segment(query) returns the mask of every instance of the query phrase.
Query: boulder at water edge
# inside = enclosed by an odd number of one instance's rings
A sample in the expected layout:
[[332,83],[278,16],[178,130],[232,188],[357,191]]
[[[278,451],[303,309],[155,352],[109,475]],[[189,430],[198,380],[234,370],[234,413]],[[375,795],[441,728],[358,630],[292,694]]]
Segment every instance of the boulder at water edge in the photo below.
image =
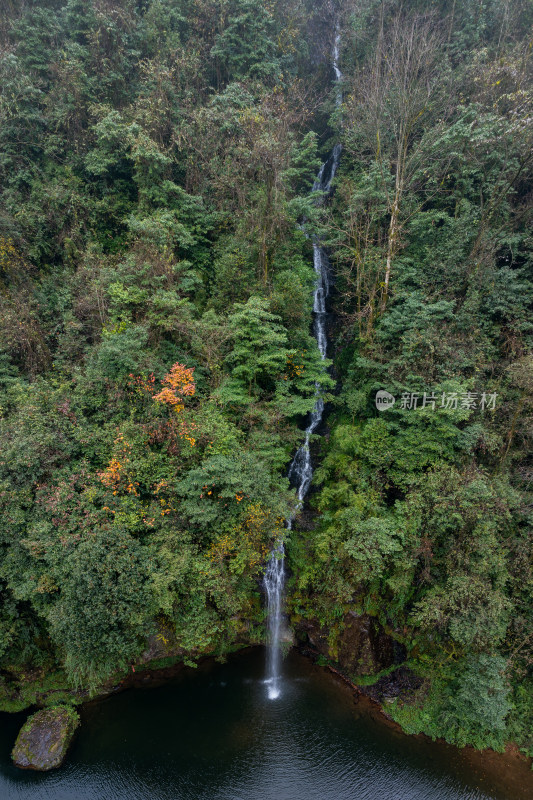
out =
[[75,731],[79,724],[79,716],[74,709],[66,706],[57,706],[41,710],[31,716],[26,722],[20,731],[12,752],[12,757],[16,766],[23,768],[45,771],[58,767],[62,764]]

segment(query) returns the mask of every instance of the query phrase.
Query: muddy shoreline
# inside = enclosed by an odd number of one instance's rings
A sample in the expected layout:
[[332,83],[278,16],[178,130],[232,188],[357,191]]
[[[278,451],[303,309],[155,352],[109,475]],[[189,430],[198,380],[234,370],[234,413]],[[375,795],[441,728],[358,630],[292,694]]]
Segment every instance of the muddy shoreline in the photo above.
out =
[[432,739],[423,733],[415,734],[406,733],[397,722],[390,717],[381,703],[367,694],[368,687],[357,685],[338,668],[331,665],[321,666],[315,662],[320,655],[319,651],[306,646],[300,646],[296,649],[304,656],[314,662],[316,667],[329,673],[333,680],[344,685],[351,694],[353,702],[381,724],[400,735],[421,741],[431,742],[461,754],[461,756],[470,767],[474,774],[482,774],[496,785],[513,792],[516,787],[516,797],[523,797],[523,784],[531,780],[531,792],[533,797],[533,760],[522,752],[514,742],[507,743],[505,751],[500,753],[491,749],[477,750],[469,745],[461,749],[448,743],[443,739]]

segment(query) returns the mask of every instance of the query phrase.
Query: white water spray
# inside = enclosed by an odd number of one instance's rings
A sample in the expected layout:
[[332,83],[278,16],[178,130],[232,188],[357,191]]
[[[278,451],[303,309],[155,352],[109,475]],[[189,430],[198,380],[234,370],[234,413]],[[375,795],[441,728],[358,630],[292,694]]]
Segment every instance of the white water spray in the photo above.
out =
[[[268,639],[267,676],[268,698],[273,700],[279,697],[281,692],[281,640],[283,621],[283,598],[285,577],[283,540],[280,540],[274,549],[267,565],[264,577],[264,585],[267,596]],[[324,409],[324,401],[320,394],[320,388],[317,383],[315,404],[305,434],[304,444],[297,451],[291,464],[288,476],[290,481],[296,485],[298,502],[295,513],[300,510],[311,483],[313,472],[309,446],[311,437],[321,422]],[[314,332],[322,359],[326,358],[327,344],[326,321],[326,300],[329,294],[329,262],[326,252],[315,238],[313,242],[313,261],[316,277],[313,302]],[[341,145],[336,144],[327,160],[322,165],[311,191],[322,193],[316,202],[320,204],[330,191],[340,159]],[[336,79],[336,105],[340,105],[342,101],[341,81],[343,77],[338,65],[340,34],[336,33],[333,51],[333,67]],[[292,516],[287,522],[287,529],[292,529]]]

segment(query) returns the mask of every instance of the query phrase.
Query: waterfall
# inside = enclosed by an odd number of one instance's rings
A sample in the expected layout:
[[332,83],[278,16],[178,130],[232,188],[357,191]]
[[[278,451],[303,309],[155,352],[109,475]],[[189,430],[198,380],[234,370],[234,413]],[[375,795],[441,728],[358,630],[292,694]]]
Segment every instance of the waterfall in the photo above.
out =
[[[281,658],[280,645],[282,618],[282,610],[284,579],[284,550],[283,541],[280,540],[274,550],[268,562],[264,577],[264,584],[267,595],[268,634],[267,675],[268,699],[276,699],[280,694],[280,666]],[[290,519],[287,525],[290,529]]]
[[[276,699],[280,696],[281,670],[281,640],[283,620],[283,599],[285,572],[284,563],[284,540],[280,540],[275,547],[268,562],[263,581],[267,597],[268,638],[267,675],[268,699]],[[320,393],[320,386],[316,383],[315,392],[315,402],[305,434],[304,443],[297,451],[291,464],[288,475],[290,482],[297,487],[297,505],[295,513],[300,510],[312,480],[313,470],[309,446],[311,437],[321,422],[324,409],[324,401]],[[326,321],[326,300],[330,291],[329,274],[329,260],[327,254],[315,236],[313,242],[313,263],[316,276],[313,300],[313,327],[315,336],[322,359],[326,358],[327,344]],[[322,164],[311,191],[321,193],[315,202],[320,205],[329,193],[339,163],[341,152],[341,144],[336,144],[327,160]],[[342,74],[338,66],[340,34],[336,32],[333,50],[333,68],[335,73],[336,91],[336,106],[342,103],[342,91],[340,85]],[[287,529],[291,530],[293,517],[287,519]]]

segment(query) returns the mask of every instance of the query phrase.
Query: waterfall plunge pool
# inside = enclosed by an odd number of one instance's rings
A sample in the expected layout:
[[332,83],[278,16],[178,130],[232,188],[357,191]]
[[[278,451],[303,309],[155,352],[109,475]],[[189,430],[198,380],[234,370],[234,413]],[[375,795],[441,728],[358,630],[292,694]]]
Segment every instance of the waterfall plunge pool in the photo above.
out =
[[521,800],[533,796],[533,775],[525,763],[498,756],[490,757],[403,734],[381,717],[364,698],[359,700],[345,683],[293,650],[284,662],[280,696],[272,702],[266,698],[264,679],[264,649],[255,647],[232,656],[224,665],[206,659],[196,670],[187,668],[163,685],[129,690],[89,704],[81,708],[82,724],[62,769],[42,774],[13,768],[9,753],[26,714],[0,715],[0,797],[4,800],[239,800],[487,800]]

